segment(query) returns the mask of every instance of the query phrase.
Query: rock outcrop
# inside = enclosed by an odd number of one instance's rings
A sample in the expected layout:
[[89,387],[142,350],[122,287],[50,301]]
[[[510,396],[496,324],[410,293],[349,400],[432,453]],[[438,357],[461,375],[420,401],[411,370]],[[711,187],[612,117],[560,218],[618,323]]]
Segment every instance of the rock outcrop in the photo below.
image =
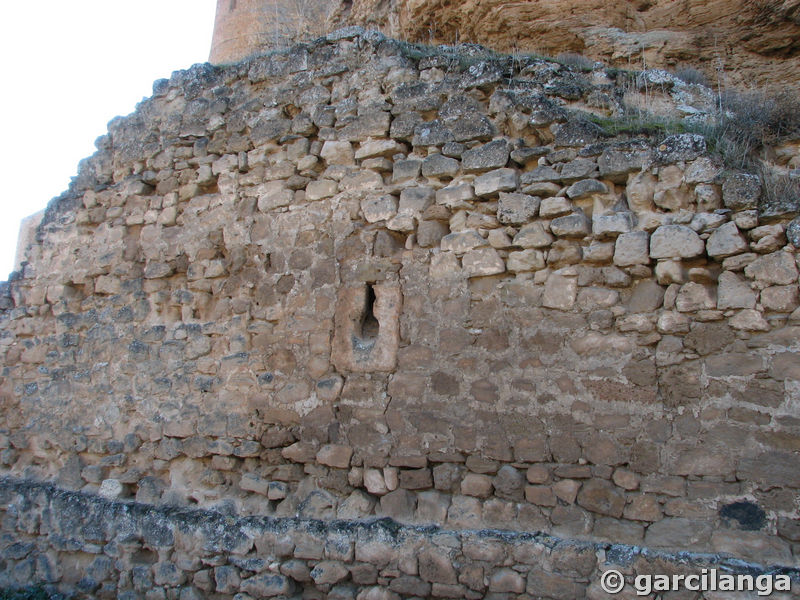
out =
[[413,41],[451,44],[457,41],[479,43],[504,52],[538,52],[552,56],[564,53],[576,53],[625,68],[690,66],[702,70],[710,81],[745,85],[800,84],[800,0],[641,0],[618,2],[605,0],[529,0],[518,2],[503,0],[355,0],[342,5],[337,16],[338,21],[382,28],[392,35]]
[[800,0],[628,0],[620,3],[607,0],[526,0],[518,3],[503,0],[335,0],[219,0],[211,61],[216,63],[231,62],[258,52],[317,35],[328,26],[360,25],[380,30],[399,39],[431,44],[478,43],[502,52],[580,55],[585,60],[601,60],[610,65],[625,68],[667,68],[699,70],[710,83],[741,86],[800,85]]

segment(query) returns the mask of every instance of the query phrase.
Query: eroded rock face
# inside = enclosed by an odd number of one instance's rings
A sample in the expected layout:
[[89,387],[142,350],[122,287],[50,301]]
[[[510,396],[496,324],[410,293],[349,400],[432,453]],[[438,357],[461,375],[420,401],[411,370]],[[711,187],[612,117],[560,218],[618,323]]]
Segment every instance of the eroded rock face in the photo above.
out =
[[448,44],[459,42],[479,43],[503,52],[538,52],[553,56],[573,53],[585,56],[587,65],[593,59],[626,68],[659,68],[689,66],[700,70],[709,81],[727,84],[800,84],[800,0],[691,0],[678,4],[668,0],[642,0],[623,2],[604,0],[555,0],[512,2],[505,0],[468,0],[461,2],[437,0],[219,0],[210,60],[215,63],[233,62],[257,52],[320,35],[337,26],[358,25],[378,29],[394,37],[423,43]]
[[503,51],[535,51],[554,56],[563,53],[577,53],[619,66],[673,67],[686,63],[702,70],[710,80],[716,81],[716,69],[721,68],[724,77],[735,83],[800,83],[800,0],[772,0],[764,2],[745,0],[691,0],[679,3],[667,0],[642,0],[623,2],[604,0],[531,0],[516,2],[501,0],[466,0],[462,2],[438,0],[355,0],[338,10],[337,21],[380,28],[401,38],[428,43],[475,42]]

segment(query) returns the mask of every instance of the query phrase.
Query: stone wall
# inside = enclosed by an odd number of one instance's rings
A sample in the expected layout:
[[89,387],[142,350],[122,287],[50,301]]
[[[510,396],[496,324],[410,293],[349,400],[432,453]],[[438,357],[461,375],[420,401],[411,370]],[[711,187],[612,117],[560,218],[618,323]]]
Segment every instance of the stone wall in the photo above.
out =
[[[686,575],[715,572],[749,577],[752,590],[766,589],[767,577],[773,578],[772,589],[782,590],[799,584],[799,571],[769,569],[715,555],[684,553],[680,556],[629,546],[570,541],[539,533],[511,533],[492,530],[449,530],[438,527],[402,526],[389,519],[366,521],[325,521],[295,518],[236,518],[202,510],[160,508],[133,503],[111,502],[90,495],[61,491],[51,486],[0,479],[0,512],[4,534],[15,540],[0,553],[0,587],[24,587],[38,580],[46,590],[69,589],[78,597],[136,600],[223,598],[325,598],[343,600],[398,600],[402,598],[609,598],[600,585],[602,574],[613,569],[625,575],[629,595],[646,584],[636,579],[665,573]],[[791,596],[778,591],[769,596],[778,600]]]
[[[23,271],[2,288],[0,461],[5,474],[140,503],[203,507],[232,514],[332,520],[389,516],[402,523],[437,524],[453,531],[493,528],[673,551],[716,552],[763,564],[796,565],[799,550],[800,382],[796,199],[765,203],[757,176],[724,170],[698,135],[612,138],[580,113],[609,114],[623,93],[605,70],[583,75],[546,61],[486,60],[475,47],[435,54],[353,28],[314,43],[223,68],[201,65],[159,82],[133,115],[114,120],[69,190],[49,208]],[[711,92],[651,70],[638,76],[649,100],[699,118],[714,103]]]

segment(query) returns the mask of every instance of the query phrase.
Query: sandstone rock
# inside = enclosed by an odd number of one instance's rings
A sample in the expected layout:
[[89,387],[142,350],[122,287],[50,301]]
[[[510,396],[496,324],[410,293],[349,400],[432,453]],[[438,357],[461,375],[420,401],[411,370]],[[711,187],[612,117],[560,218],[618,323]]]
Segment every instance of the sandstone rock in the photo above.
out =
[[462,259],[462,268],[465,274],[469,277],[478,277],[498,274],[505,272],[506,268],[505,263],[494,248],[483,248],[466,251]]
[[632,173],[628,175],[626,191],[628,204],[631,210],[637,213],[644,212],[648,212],[654,209],[653,201],[657,180],[649,171],[641,171],[636,173]]
[[518,179],[517,172],[513,169],[504,168],[494,170],[476,177],[474,184],[475,194],[480,197],[486,197],[501,192],[508,192],[516,189],[518,184]]
[[501,224],[517,224],[526,223],[536,216],[540,203],[540,198],[524,194],[500,192],[499,199],[497,217]]
[[701,521],[696,521],[683,518],[665,518],[649,526],[645,535],[645,544],[661,548],[676,548],[695,547],[706,543],[710,540],[711,528],[708,523]]
[[462,481],[460,490],[462,494],[480,498],[486,498],[490,496],[493,489],[492,478],[486,475],[474,473],[468,473]]
[[422,175],[426,177],[453,177],[458,171],[460,166],[458,161],[452,158],[446,157],[441,154],[432,154],[425,158],[422,163],[421,168]]
[[272,574],[259,574],[242,581],[240,590],[255,597],[264,597],[287,596],[291,595],[295,589],[295,585],[292,579],[282,575]]
[[545,268],[545,259],[542,251],[533,249],[513,252],[509,253],[507,264],[507,269],[512,272],[519,272],[538,271]]
[[365,218],[369,223],[373,223],[385,220],[391,220],[397,213],[397,200],[394,196],[386,195],[381,196],[367,196],[361,203],[361,208]]
[[316,459],[319,463],[335,468],[344,469],[350,467],[350,459],[353,453],[353,449],[348,446],[333,444],[326,444],[317,452]]
[[743,310],[737,313],[730,321],[731,327],[741,330],[748,331],[768,331],[770,328],[767,322],[759,311],[750,309],[752,310]]
[[581,212],[577,212],[570,215],[555,218],[551,221],[550,228],[553,234],[559,237],[572,237],[581,238],[591,234],[591,224],[588,218]]
[[764,309],[779,312],[791,312],[798,307],[799,300],[798,289],[797,285],[789,286],[773,286],[763,289],[760,296],[760,301]]
[[728,222],[715,230],[708,239],[706,243],[706,250],[709,256],[716,258],[722,258],[747,251],[749,246],[746,240],[739,231],[735,223]]
[[655,155],[655,160],[663,164],[669,164],[677,162],[687,162],[696,159],[697,157],[706,153],[706,141],[704,137],[698,134],[685,133],[668,136],[657,147]]
[[701,310],[710,310],[716,308],[717,302],[715,290],[707,286],[693,282],[690,282],[682,286],[675,301],[675,306],[679,312],[695,312]]
[[781,251],[766,255],[755,260],[745,267],[745,273],[748,278],[755,279],[763,284],[786,285],[796,283],[798,278],[798,271],[796,263],[791,254]]
[[551,245],[554,239],[552,235],[544,229],[543,225],[539,222],[534,222],[522,227],[513,240],[513,245],[525,248],[543,248]]
[[420,247],[427,248],[440,246],[441,240],[449,233],[449,228],[446,224],[436,221],[426,220],[419,222],[417,229],[417,242]]
[[641,171],[643,167],[650,159],[649,152],[638,150],[618,150],[610,149],[603,152],[598,161],[599,170],[601,178],[608,178],[614,181],[625,181],[628,177],[628,173]]
[[633,226],[633,215],[626,212],[624,213],[618,213],[607,215],[593,215],[592,220],[592,232],[595,236],[602,237],[614,237],[620,234],[629,233]]
[[725,207],[735,211],[739,211],[757,208],[762,189],[761,179],[756,175],[744,173],[732,173],[725,177],[722,188],[723,200]]
[[650,240],[650,258],[689,258],[701,255],[705,249],[705,245],[698,235],[691,228],[681,225],[664,225],[655,230]]
[[419,176],[421,168],[422,161],[418,159],[410,159],[406,160],[399,160],[394,162],[393,166],[392,183],[400,183],[406,181],[413,181]]
[[451,561],[450,557],[442,550],[426,549],[419,552],[418,556],[419,570],[419,576],[425,581],[433,583],[455,584],[457,581],[457,575]]
[[462,158],[462,167],[465,172],[475,172],[488,171],[494,169],[499,169],[505,166],[509,158],[509,149],[506,140],[496,140],[463,153]]
[[393,139],[378,139],[376,140],[369,140],[361,142],[358,149],[355,151],[354,158],[360,160],[378,157],[391,157],[396,154],[404,151],[404,146]]
[[[693,230],[699,233],[702,233],[715,230],[726,222],[727,218],[725,214],[711,213],[706,213],[704,212],[695,214],[689,225]],[[738,233],[738,230],[733,233]]]
[[351,165],[355,164],[355,158],[352,144],[348,141],[335,141],[329,140],[324,142],[319,156],[324,159],[329,165]]
[[717,302],[717,308],[723,309],[734,308],[755,308],[756,302],[756,294],[750,287],[747,282],[743,281],[737,274],[730,271],[724,271],[719,277],[718,283]]
[[384,515],[399,521],[409,521],[413,518],[416,506],[416,498],[414,494],[405,489],[396,489],[382,496],[380,500],[380,512]]
[[800,248],[800,217],[795,217],[788,225],[786,229],[786,236],[788,241],[796,248]]
[[610,262],[613,258],[615,246],[614,242],[604,242],[592,241],[588,246],[583,248],[583,259],[588,263],[601,263]]
[[310,572],[310,576],[316,585],[334,584],[344,579],[349,575],[349,571],[344,564],[339,561],[332,561],[331,560],[318,562]]
[[555,146],[580,147],[588,145],[602,140],[606,133],[597,125],[589,121],[580,120],[576,119],[557,126],[555,132]]
[[489,581],[489,591],[496,593],[511,593],[520,594],[525,591],[526,583],[525,579],[517,572],[508,568],[503,568],[494,572]]
[[629,266],[641,264],[648,264],[650,261],[650,252],[648,247],[649,241],[649,235],[643,231],[634,231],[636,232],[625,233],[618,236],[616,241],[613,261],[616,266]]
[[365,469],[363,477],[364,479],[364,485],[369,493],[375,495],[383,495],[389,492],[383,474],[379,469]]
[[436,194],[432,188],[425,186],[414,187],[406,188],[401,191],[397,214],[417,217],[431,205]]
[[579,505],[593,512],[618,518],[622,516],[625,500],[623,494],[608,482],[600,480],[589,480],[582,487],[577,497],[577,501]]
[[[561,180],[568,183],[595,177],[597,174],[597,165],[595,161],[583,158],[577,158],[566,163],[562,166],[560,174]],[[587,190],[585,195],[595,193],[590,190]],[[580,193],[580,188],[576,188],[576,193]]]
[[525,488],[525,497],[526,501],[537,506],[556,506],[557,502],[556,497],[551,486],[539,485],[527,485]]
[[603,183],[594,179],[585,179],[572,184],[566,191],[567,196],[572,200],[595,194],[604,194],[608,193],[608,187]]
[[686,168],[684,178],[687,183],[692,184],[698,183],[705,184],[709,184],[714,183],[722,172],[722,167],[709,157],[699,157],[688,164]]
[[540,203],[539,212],[540,216],[544,218],[549,218],[556,217],[570,213],[574,208],[568,199],[563,197],[544,198]]
[[106,479],[102,481],[97,494],[104,498],[112,500],[119,498],[124,495],[124,485],[117,479]]
[[530,171],[523,173],[520,178],[520,183],[527,186],[543,183],[547,183],[551,182],[560,181],[561,177],[559,173],[550,166],[541,165]]
[[473,186],[469,184],[459,184],[461,185],[449,186],[436,191],[436,202],[451,208],[457,208],[470,207],[467,203],[475,198],[475,192]]
[[546,282],[544,293],[542,299],[542,305],[548,308],[552,308],[560,310],[568,310],[572,308],[575,303],[577,295],[577,282],[575,278],[571,277],[565,277],[556,273],[551,273]]

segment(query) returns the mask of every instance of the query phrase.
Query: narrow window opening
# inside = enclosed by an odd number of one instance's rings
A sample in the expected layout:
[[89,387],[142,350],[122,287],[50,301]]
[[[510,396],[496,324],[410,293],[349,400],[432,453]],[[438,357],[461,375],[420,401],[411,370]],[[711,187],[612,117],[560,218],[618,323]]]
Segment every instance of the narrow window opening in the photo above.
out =
[[367,284],[365,303],[365,307],[361,324],[361,333],[360,338],[363,340],[372,340],[378,337],[380,325],[375,315],[375,311],[376,295],[372,284]]
[[236,8],[237,2],[237,0],[230,0],[229,11],[229,12],[233,12]]

